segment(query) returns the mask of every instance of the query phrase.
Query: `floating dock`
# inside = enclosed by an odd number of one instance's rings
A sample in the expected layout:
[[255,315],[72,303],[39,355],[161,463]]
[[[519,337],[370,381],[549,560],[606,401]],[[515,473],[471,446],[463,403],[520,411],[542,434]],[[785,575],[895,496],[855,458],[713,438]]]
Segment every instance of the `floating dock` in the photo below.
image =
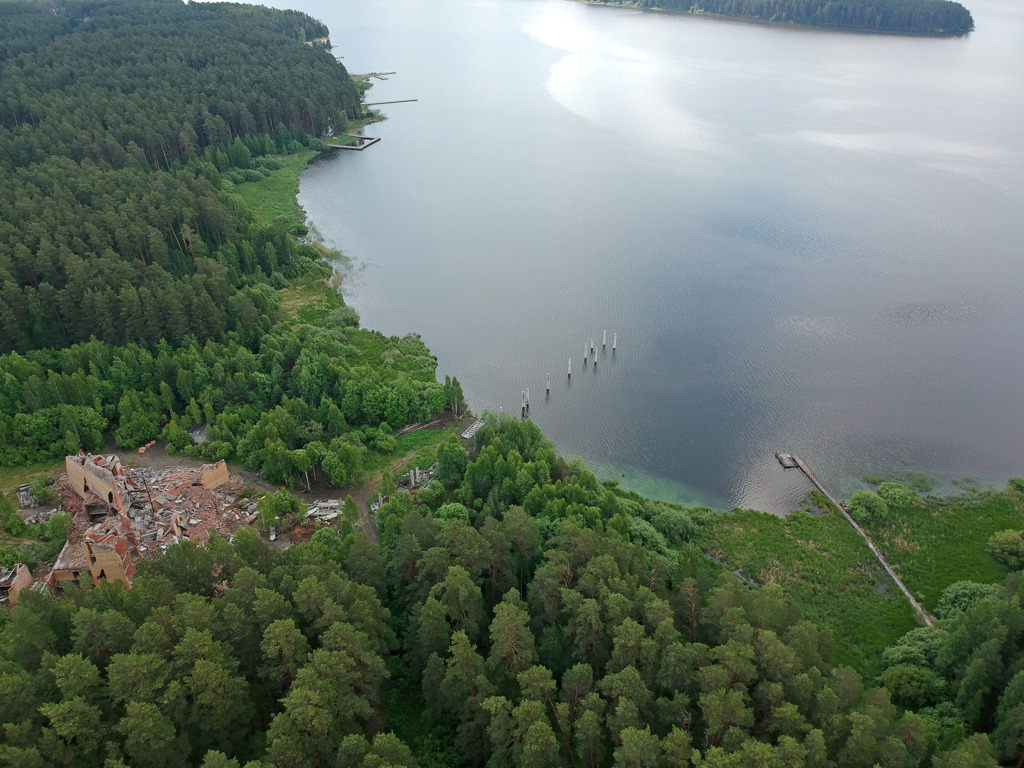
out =
[[799,468],[795,458],[790,453],[778,452],[775,455],[781,466],[785,469]]

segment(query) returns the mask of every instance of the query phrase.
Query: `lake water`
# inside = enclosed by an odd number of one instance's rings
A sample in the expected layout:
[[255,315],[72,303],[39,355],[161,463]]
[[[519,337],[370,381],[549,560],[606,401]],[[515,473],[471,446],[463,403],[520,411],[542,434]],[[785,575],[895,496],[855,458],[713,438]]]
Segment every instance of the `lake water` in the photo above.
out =
[[[367,102],[417,98],[419,102],[382,107],[389,119],[366,130],[383,140],[364,152],[337,152],[317,160],[301,179],[300,201],[326,242],[349,256],[344,292],[367,326],[396,336],[418,331],[439,359],[439,373],[458,376],[472,408],[518,412],[523,388],[531,388],[531,416],[568,456],[581,455],[602,478],[666,499],[786,512],[810,489],[799,473],[782,471],[773,455],[779,449],[800,454],[837,493],[850,494],[868,471],[923,471],[944,482],[964,476],[999,484],[1024,471],[1024,9],[1019,3],[970,0],[978,30],[965,39],[920,39],[807,30],[578,4],[561,0],[282,0],[325,20],[350,72],[396,71],[369,91]],[[599,352],[597,369],[583,365],[584,346],[618,334],[618,350]]]

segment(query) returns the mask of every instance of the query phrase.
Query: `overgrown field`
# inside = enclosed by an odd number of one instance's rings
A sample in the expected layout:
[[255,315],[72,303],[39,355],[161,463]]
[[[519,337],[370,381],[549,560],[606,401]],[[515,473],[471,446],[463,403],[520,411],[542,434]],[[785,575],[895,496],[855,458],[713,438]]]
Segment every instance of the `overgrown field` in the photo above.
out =
[[393,464],[395,456],[410,457],[394,471],[398,478],[416,467],[426,469],[437,460],[437,447],[450,435],[456,432],[451,429],[423,429],[418,431],[396,437],[397,448],[388,456],[377,452],[369,454],[364,464],[364,470],[369,471],[381,470]]
[[956,581],[967,580],[984,583],[1003,583],[1009,571],[1007,567],[985,552],[985,543],[997,531],[1024,528],[1024,497],[1011,490],[1001,493],[986,493],[979,499],[923,499],[917,497],[917,503],[890,507],[888,521],[867,521],[866,529],[908,587],[929,611],[934,609],[942,590]]
[[802,510],[783,518],[750,510],[723,513],[710,538],[711,554],[760,584],[776,582],[799,607],[803,616],[830,630],[834,641],[834,663],[854,666],[867,676],[881,671],[881,651],[917,625],[912,608],[888,577],[863,540],[839,514],[829,511],[817,517]]

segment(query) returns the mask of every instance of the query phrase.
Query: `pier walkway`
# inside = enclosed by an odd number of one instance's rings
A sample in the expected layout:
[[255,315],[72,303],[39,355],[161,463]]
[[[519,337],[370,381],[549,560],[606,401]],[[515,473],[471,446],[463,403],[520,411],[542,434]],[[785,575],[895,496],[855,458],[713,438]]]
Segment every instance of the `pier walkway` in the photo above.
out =
[[361,140],[359,144],[342,145],[338,144],[326,143],[326,146],[333,149],[346,150],[361,151],[380,141],[380,137],[371,137],[347,133],[343,135]]
[[400,100],[384,101],[380,102],[366,103],[363,106],[367,107],[392,104],[406,103],[417,102],[419,99],[402,99]]
[[868,534],[851,516],[844,505],[834,498],[814,476],[805,462],[799,456],[793,456],[792,460],[808,479],[814,487],[833,503],[840,511],[851,525],[864,539],[869,547],[897,587],[902,591],[926,626],[930,627],[935,624],[894,571],[884,556],[877,548]]

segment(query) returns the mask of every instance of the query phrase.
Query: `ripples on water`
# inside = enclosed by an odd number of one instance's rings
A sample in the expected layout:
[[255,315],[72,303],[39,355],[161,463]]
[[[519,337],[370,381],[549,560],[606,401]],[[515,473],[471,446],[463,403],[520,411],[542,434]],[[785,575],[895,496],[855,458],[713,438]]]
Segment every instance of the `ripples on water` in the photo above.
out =
[[[419,98],[420,102],[386,107],[390,119],[370,131],[384,140],[364,153],[337,153],[317,160],[302,179],[300,200],[329,245],[342,249],[356,266],[346,269],[346,295],[368,326],[392,334],[419,331],[440,360],[440,374],[457,374],[475,410],[518,410],[522,388],[531,387],[533,417],[567,455],[581,455],[601,475],[655,496],[720,507],[743,505],[780,513],[792,508],[809,488],[798,474],[782,472],[772,454],[781,449],[800,453],[838,493],[850,494],[867,471],[916,469],[943,478],[968,475],[997,483],[1023,471],[1024,364],[1020,345],[1024,180],[1024,27],[1021,8],[983,1],[971,4],[979,30],[963,40],[933,40],[829,33],[581,5],[560,0],[377,0],[371,3],[284,0],[326,20],[351,72],[398,71],[372,89],[373,100]],[[619,351],[601,355],[597,371],[581,369],[583,344],[618,332]],[[550,398],[542,396],[547,372],[554,384]]]

